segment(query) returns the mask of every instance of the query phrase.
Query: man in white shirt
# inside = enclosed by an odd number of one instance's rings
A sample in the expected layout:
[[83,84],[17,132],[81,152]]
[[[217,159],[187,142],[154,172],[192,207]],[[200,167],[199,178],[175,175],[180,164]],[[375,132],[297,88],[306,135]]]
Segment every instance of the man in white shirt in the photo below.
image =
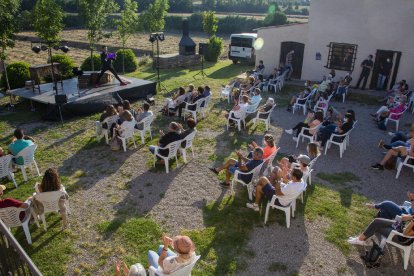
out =
[[303,174],[301,170],[295,167],[291,172],[291,180],[286,184],[282,184],[278,182],[271,183],[266,177],[261,177],[257,184],[256,189],[256,194],[255,203],[247,203],[246,206],[256,211],[259,211],[259,204],[264,194],[270,202],[274,194],[283,198],[275,200],[275,205],[283,206],[287,206],[306,188],[305,184],[302,180]]

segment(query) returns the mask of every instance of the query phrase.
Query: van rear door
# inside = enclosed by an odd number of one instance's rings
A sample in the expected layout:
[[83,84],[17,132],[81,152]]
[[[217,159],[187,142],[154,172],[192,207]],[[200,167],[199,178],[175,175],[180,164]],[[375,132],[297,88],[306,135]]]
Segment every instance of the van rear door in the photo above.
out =
[[247,37],[233,36],[232,38],[231,36],[230,51],[230,56],[233,57],[243,58],[250,59],[252,55],[253,39],[252,37]]

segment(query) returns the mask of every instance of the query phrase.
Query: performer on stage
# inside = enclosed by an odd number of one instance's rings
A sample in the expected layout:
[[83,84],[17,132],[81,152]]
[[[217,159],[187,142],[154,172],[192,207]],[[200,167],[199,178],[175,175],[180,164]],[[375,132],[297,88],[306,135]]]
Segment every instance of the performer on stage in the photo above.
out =
[[97,79],[95,86],[98,87],[99,87],[99,83],[101,78],[106,71],[110,71],[120,83],[121,86],[127,85],[127,83],[121,80],[114,68],[112,63],[114,59],[114,57],[110,57],[108,54],[108,51],[106,46],[102,46],[102,51],[100,55],[101,62],[102,66],[101,71]]

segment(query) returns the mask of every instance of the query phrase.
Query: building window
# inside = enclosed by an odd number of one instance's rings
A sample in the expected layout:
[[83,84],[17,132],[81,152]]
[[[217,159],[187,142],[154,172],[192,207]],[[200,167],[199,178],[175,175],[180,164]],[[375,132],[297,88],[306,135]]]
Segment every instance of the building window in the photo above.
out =
[[347,71],[353,71],[355,63],[356,56],[357,50],[357,45],[354,44],[338,43],[331,42],[328,46],[329,48],[329,53],[326,68]]

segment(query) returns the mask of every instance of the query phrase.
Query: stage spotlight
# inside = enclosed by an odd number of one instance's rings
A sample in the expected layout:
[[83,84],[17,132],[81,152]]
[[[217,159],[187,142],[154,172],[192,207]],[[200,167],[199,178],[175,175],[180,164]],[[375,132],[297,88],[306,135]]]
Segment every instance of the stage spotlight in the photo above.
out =
[[44,51],[48,50],[48,47],[46,45],[42,45],[41,48],[42,51]]
[[164,41],[165,39],[164,33],[159,33],[158,36],[159,41]]
[[69,47],[67,46],[61,46],[60,49],[62,52],[67,53],[69,51]]
[[39,46],[34,46],[33,48],[32,46],[32,51],[36,53],[36,54],[40,53],[41,50]]
[[155,33],[151,33],[150,36],[149,41],[152,43],[156,41],[157,39],[157,34]]

